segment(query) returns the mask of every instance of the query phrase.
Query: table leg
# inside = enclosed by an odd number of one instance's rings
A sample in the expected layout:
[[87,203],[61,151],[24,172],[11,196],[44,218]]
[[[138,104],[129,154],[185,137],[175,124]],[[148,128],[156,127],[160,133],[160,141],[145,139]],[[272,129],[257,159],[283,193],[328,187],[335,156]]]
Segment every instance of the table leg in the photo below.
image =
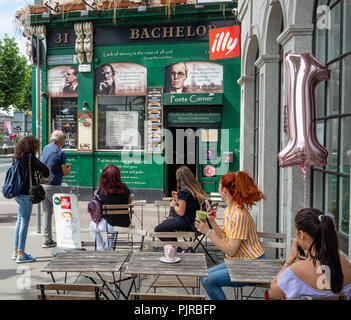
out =
[[178,276],[176,276],[176,277],[183,287],[187,293],[188,294],[190,295],[189,291],[188,291]]
[[151,288],[156,281],[157,281],[160,276],[161,275],[158,275],[149,287],[148,291],[147,289],[147,294]]

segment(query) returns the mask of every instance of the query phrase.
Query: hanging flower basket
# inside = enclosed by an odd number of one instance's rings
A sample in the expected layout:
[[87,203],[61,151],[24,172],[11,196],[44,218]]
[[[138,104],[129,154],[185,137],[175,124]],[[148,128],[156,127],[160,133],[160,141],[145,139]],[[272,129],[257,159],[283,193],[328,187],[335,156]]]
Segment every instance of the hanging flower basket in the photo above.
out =
[[85,5],[82,3],[69,3],[65,4],[61,4],[60,7],[60,11],[63,12],[76,11],[80,11],[85,10]]
[[46,6],[29,6],[29,10],[30,14],[41,14],[45,12],[46,12],[47,9]]

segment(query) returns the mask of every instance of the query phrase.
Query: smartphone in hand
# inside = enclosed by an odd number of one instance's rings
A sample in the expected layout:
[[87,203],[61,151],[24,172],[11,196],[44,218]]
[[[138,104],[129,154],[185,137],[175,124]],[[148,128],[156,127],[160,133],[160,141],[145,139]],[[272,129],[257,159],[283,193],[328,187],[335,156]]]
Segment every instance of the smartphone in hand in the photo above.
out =
[[299,258],[304,260],[307,259],[307,258],[304,251],[300,245],[297,246],[297,247],[299,255]]

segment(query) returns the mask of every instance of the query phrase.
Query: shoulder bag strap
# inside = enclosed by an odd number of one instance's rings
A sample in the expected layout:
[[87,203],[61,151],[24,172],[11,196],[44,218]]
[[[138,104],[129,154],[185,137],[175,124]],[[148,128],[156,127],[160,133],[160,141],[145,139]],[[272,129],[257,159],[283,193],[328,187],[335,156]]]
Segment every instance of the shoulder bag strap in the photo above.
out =
[[31,162],[31,155],[32,155],[30,152],[29,156],[29,160],[28,164],[29,168],[29,175],[30,189],[32,188],[32,177]]
[[59,147],[58,149],[57,149],[50,154],[46,160],[44,164],[47,165],[47,163],[48,163],[52,156],[61,150]]

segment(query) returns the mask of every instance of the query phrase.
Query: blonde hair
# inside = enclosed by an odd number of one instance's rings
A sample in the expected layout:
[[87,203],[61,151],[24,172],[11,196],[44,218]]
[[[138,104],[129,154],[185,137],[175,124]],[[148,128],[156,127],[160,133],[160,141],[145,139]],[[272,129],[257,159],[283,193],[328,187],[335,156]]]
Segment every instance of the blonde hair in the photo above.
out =
[[193,173],[189,168],[185,166],[181,166],[181,167],[177,169],[176,173],[177,185],[177,191],[178,191],[182,188],[186,188],[198,202],[201,206],[201,203],[205,200],[209,200],[208,196],[204,191],[196,179]]

